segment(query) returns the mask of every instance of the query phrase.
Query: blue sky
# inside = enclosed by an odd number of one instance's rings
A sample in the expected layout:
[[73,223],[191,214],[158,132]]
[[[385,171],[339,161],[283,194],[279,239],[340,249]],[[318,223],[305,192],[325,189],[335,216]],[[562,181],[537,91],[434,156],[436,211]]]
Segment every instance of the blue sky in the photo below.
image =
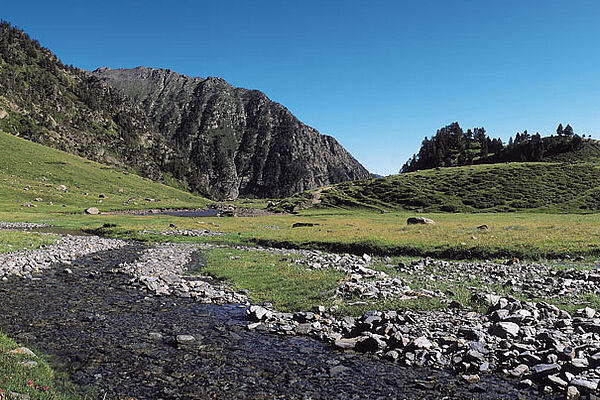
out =
[[260,90],[289,109],[304,122],[336,138],[373,173],[394,174],[412,153],[416,152],[423,137],[456,120],[464,127],[484,126],[491,135],[506,139],[517,131],[551,133],[560,122],[572,124],[576,132],[600,135],[600,1],[507,0],[495,1],[426,0],[414,1],[286,1],[237,0],[209,1],[50,1],[4,2],[0,17],[22,28],[66,62],[85,69],[145,66],[167,68],[192,76],[220,76],[235,85]]

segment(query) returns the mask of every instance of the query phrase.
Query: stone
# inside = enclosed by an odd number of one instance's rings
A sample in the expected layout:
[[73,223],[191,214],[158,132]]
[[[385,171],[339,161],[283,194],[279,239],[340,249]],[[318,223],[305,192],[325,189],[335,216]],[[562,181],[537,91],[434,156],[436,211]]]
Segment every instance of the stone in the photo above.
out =
[[436,223],[431,219],[423,217],[409,217],[407,220],[407,225],[422,224],[426,224],[431,225]]
[[549,375],[554,374],[560,371],[562,367],[558,364],[554,363],[552,364],[540,364],[534,365],[531,369],[532,376],[537,377],[545,377]]
[[34,368],[38,367],[38,363],[35,361],[30,360],[26,361],[23,361],[19,364],[27,368]]
[[295,327],[295,329],[296,333],[304,335],[306,335],[311,332],[313,328],[311,323],[302,323]]
[[355,338],[350,338],[352,339],[343,338],[335,341],[334,344],[337,348],[343,349],[345,350],[354,349],[356,345],[359,338],[359,337]]
[[585,358],[576,358],[571,360],[570,364],[568,365],[570,369],[579,370],[583,370],[588,368],[589,366],[589,361]]
[[558,376],[556,375],[551,375],[547,377],[547,380],[555,387],[557,387],[566,388],[568,384],[568,382],[567,382]]
[[581,396],[579,391],[576,387],[572,386],[569,386],[567,389],[566,394],[565,396],[566,400],[576,400],[580,399]]
[[400,354],[395,350],[391,350],[387,352],[384,354],[385,358],[391,361],[397,361],[399,358]]
[[192,342],[196,341],[196,339],[195,337],[191,335],[184,334],[182,335],[177,335],[176,338],[177,343],[182,344],[188,344]]
[[96,207],[90,207],[85,210],[85,213],[89,215],[98,215],[100,212],[98,208]]
[[249,308],[246,312],[247,317],[249,320],[256,321],[261,321],[269,318],[272,316],[272,312],[263,307],[257,305],[253,305],[249,307]]
[[416,338],[411,344],[413,348],[420,349],[426,349],[426,350],[430,349],[433,345],[431,341],[424,336],[419,336],[421,337]]
[[517,387],[521,389],[525,389],[529,388],[533,386],[533,382],[529,379],[524,379],[520,381],[519,382],[517,386]]
[[355,347],[354,347],[356,351],[363,352],[373,352],[381,349],[385,349],[387,346],[386,342],[382,340],[376,335],[371,335],[369,336],[364,336],[360,338],[356,343]]
[[572,386],[576,387],[580,392],[585,393],[591,393],[595,391],[598,387],[598,381],[594,381],[585,379],[573,379],[568,383]]
[[317,314],[321,314],[325,313],[325,307],[322,305],[318,305],[313,307],[313,312]]
[[333,377],[341,374],[351,369],[342,365],[337,365],[335,366],[330,367],[329,371],[329,375]]
[[37,356],[34,352],[29,349],[25,347],[19,347],[8,352],[9,355],[21,355],[29,357],[36,358]]
[[292,225],[292,228],[305,227],[311,227],[319,225],[320,224],[311,223],[297,222]]
[[466,382],[470,384],[475,384],[479,382],[480,380],[480,376],[476,374],[472,374],[468,375],[461,375],[461,379]]
[[163,335],[159,333],[155,332],[150,332],[148,335],[149,338],[153,340],[161,340],[163,339]]
[[458,332],[460,336],[464,337],[465,339],[475,341],[479,341],[484,335],[484,333],[480,330],[470,327],[461,327]]
[[528,373],[529,371],[529,367],[525,364],[519,364],[513,369],[509,372],[510,374],[511,375],[515,377],[520,377]]
[[504,339],[512,337],[516,337],[518,334],[520,329],[519,325],[513,322],[499,322],[495,324],[490,328],[490,334]]
[[13,391],[9,392],[9,399],[20,400],[30,400],[30,396],[26,394],[22,394],[17,392],[11,392]]

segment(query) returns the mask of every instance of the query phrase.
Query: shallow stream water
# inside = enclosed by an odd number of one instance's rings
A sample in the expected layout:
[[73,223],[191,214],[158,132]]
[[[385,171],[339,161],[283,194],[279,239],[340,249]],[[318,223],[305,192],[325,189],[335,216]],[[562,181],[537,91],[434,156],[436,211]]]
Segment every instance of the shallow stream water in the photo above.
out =
[[[85,256],[69,265],[73,273],[65,273],[65,265],[58,265],[33,280],[12,279],[0,284],[0,329],[21,342],[52,356],[57,363],[64,365],[73,382],[79,385],[97,387],[106,398],[163,399],[479,399],[539,399],[536,393],[516,390],[513,382],[492,376],[484,377],[478,386],[463,384],[458,377],[444,371],[404,367],[371,356],[336,350],[321,342],[306,337],[283,337],[247,330],[243,307],[200,304],[192,299],[152,296],[128,285],[129,277],[110,271],[122,262],[133,262],[144,248],[141,244],[133,243],[126,248]],[[188,344],[178,344],[174,337],[182,334],[195,336],[196,340]]]

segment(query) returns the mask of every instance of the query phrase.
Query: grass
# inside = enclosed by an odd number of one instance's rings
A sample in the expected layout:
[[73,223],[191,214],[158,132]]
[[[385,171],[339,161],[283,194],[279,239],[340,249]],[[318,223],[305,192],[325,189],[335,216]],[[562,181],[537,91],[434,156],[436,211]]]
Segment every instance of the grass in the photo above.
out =
[[[492,293],[502,296],[511,296],[524,301],[546,301],[573,314],[578,309],[587,306],[600,310],[600,295],[592,292],[543,298],[523,292],[517,287],[505,286],[503,281],[486,281],[480,276],[465,276],[454,272],[452,263],[446,266],[435,264],[426,265],[422,271],[408,273],[398,271],[395,266],[406,258],[378,259],[368,267],[385,272],[392,277],[399,278],[414,291],[436,293],[433,297],[427,295],[410,299],[394,298],[365,298],[340,296],[335,294],[335,289],[349,277],[345,273],[331,269],[319,270],[311,270],[300,255],[279,255],[260,250],[250,251],[227,248],[210,249],[204,253],[206,265],[200,272],[225,280],[237,290],[248,290],[254,303],[272,303],[277,310],[288,312],[311,310],[316,305],[337,306],[335,313],[340,316],[359,316],[370,310],[401,310],[428,311],[446,308],[451,300],[457,301],[466,309],[482,313],[487,313],[489,305],[478,301],[474,294]],[[446,275],[446,279],[438,278]]]
[[[28,396],[32,400],[77,400],[90,398],[94,398],[91,393],[85,396],[80,396],[73,386],[66,381],[64,376],[56,374],[49,366],[46,360],[39,353],[35,359],[24,355],[12,355],[8,354],[9,351],[19,347],[16,343],[1,332],[0,333],[0,389],[3,393],[0,392],[0,398],[4,398],[3,395],[8,399],[14,398],[9,394],[13,392]],[[21,364],[26,361],[34,361],[38,364],[33,367],[28,367]]]
[[315,305],[331,305],[329,298],[340,280],[344,277],[343,273],[331,270],[310,270],[291,261],[293,257],[272,254],[262,251],[250,251],[218,248],[205,252],[206,267],[202,269],[202,274],[207,273],[217,278],[226,280],[236,289],[243,289],[250,290],[250,295],[253,301],[260,303],[269,302],[273,304],[276,309],[283,311],[296,311],[309,310]]
[[[196,208],[206,206],[207,200],[179,189],[157,183],[124,170],[110,167],[53,149],[4,133],[0,132],[0,210],[9,212],[26,211],[42,214],[57,212],[80,212],[89,207],[97,207],[102,211],[128,209],[168,208]],[[24,203],[29,203],[37,207],[25,208]],[[61,184],[65,186],[67,190],[62,190]]]
[[[115,237],[139,239],[146,241],[166,241],[187,242],[208,241],[222,243],[256,244],[279,247],[298,248],[310,248],[359,254],[384,255],[428,256],[449,259],[492,259],[517,257],[521,259],[556,259],[581,256],[594,260],[600,256],[600,214],[488,213],[452,213],[422,214],[435,220],[435,225],[406,225],[406,218],[416,214],[408,212],[392,212],[384,214],[362,210],[306,210],[297,215],[275,215],[256,217],[224,218],[190,218],[150,215],[141,216],[123,215],[105,215],[95,216],[54,214],[46,215],[26,213],[0,213],[0,220],[40,222],[45,221],[62,228],[77,229],[97,229],[106,224],[115,225],[95,232]],[[169,230],[171,222],[181,229],[207,229],[227,234],[210,238],[170,237],[158,235],[141,235],[137,232],[145,229],[157,231]],[[291,228],[295,222],[308,222],[318,224],[311,227]],[[490,227],[484,231],[476,228],[483,224]]]
[[[318,305],[324,305],[328,309],[333,305],[337,306],[335,314],[339,316],[359,316],[370,310],[402,310],[425,311],[444,309],[451,300],[458,301],[465,309],[487,314],[489,305],[478,301],[474,294],[492,293],[502,296],[511,296],[524,301],[546,301],[573,314],[578,309],[587,306],[600,310],[600,296],[596,293],[590,292],[567,296],[558,296],[543,298],[523,292],[517,287],[505,286],[503,281],[486,281],[480,276],[464,276],[453,271],[453,265],[443,266],[436,264],[427,266],[421,271],[410,273],[401,272],[394,267],[407,258],[379,258],[369,268],[385,272],[392,277],[399,278],[414,291],[436,293],[433,297],[426,295],[410,299],[394,298],[361,298],[354,296],[340,296],[335,294],[335,289],[349,277],[344,273],[333,269],[311,270],[300,255],[293,256],[273,254],[262,250],[247,251],[228,248],[219,248],[205,251],[205,267],[200,272],[225,280],[235,289],[248,291],[253,303],[272,303],[275,309],[287,312],[304,311],[309,310]],[[438,278],[446,275],[446,279]],[[590,268],[581,266],[575,268]]]
[[[322,192],[320,208],[333,208],[352,209],[361,208],[382,211],[419,210],[425,212],[458,212],[462,213],[501,212],[585,213],[600,211],[600,167],[597,163],[509,163],[433,169],[368,180],[337,184]],[[312,196],[311,192],[304,192],[281,201],[274,209],[292,210],[302,208]]]
[[0,254],[3,253],[24,250],[34,249],[44,245],[48,245],[54,243],[56,240],[56,236],[52,235],[45,235],[37,233],[22,232],[16,231],[0,231]]

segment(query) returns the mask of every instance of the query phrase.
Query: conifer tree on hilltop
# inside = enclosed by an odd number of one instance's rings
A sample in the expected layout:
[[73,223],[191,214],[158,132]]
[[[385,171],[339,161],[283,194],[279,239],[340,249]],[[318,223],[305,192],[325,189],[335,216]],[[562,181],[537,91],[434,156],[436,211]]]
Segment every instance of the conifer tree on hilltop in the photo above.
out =
[[538,131],[533,136],[526,130],[516,133],[505,145],[500,138],[493,139],[487,135],[486,131],[483,127],[469,129],[464,132],[457,121],[440,129],[431,138],[425,137],[418,153],[413,155],[403,166],[400,172],[412,172],[420,170],[442,167],[460,166],[485,163],[542,161],[546,158],[570,151],[578,150],[583,144],[583,138],[575,132],[569,123],[564,128],[562,123],[558,125],[556,132],[557,136],[542,137]]

